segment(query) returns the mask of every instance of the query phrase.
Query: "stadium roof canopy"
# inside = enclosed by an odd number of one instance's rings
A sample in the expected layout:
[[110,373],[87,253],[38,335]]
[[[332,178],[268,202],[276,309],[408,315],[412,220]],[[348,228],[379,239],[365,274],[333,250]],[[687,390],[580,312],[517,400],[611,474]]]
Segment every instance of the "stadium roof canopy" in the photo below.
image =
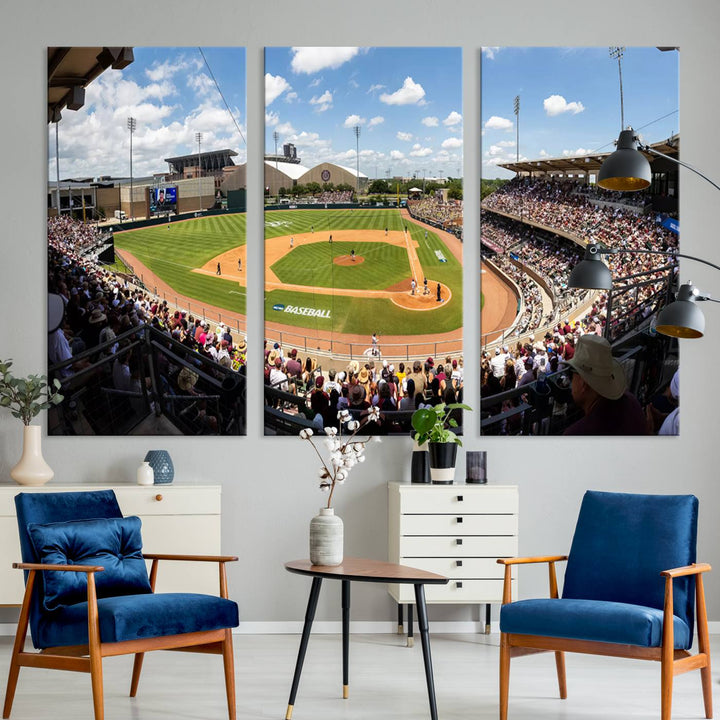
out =
[[[602,153],[594,153],[578,156],[565,156],[558,158],[541,158],[533,160],[522,160],[518,162],[504,163],[498,166],[513,172],[520,173],[569,174],[596,174],[605,160],[613,150]],[[679,156],[680,138],[678,133],[670,138],[650,145],[655,150],[675,158]],[[645,155],[651,163],[656,160],[657,156]]]
[[367,175],[361,172],[357,173],[356,169],[345,166],[335,164],[336,166],[345,171],[351,174],[356,177],[363,179],[368,179]]
[[276,170],[293,180],[297,180],[311,170],[303,165],[297,164],[271,161],[265,160],[265,165]]
[[85,97],[85,88],[108,68],[122,69],[134,61],[133,47],[48,47],[48,83],[47,92],[48,122],[58,122],[61,118],[62,109],[78,110],[83,106]]

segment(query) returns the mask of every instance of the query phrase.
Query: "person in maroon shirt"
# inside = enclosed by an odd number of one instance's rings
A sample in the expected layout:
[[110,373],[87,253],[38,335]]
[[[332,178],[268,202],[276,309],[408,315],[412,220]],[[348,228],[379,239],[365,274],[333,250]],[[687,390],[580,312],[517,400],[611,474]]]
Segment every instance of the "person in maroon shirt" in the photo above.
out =
[[578,340],[573,358],[565,363],[572,371],[572,383],[571,388],[573,400],[585,415],[566,429],[564,435],[647,435],[647,426],[642,408],[637,400],[626,388],[626,380],[624,371],[620,363],[612,357],[612,348],[605,338],[595,335],[584,335]]

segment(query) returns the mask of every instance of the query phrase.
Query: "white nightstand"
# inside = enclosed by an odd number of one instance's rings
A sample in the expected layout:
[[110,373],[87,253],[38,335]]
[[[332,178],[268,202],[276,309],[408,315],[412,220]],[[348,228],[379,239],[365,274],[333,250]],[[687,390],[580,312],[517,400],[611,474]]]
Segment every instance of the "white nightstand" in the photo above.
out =
[[[516,557],[518,550],[518,487],[487,484],[464,484],[442,485],[389,482],[388,490],[389,561],[445,575],[451,579],[447,585],[427,588],[427,604],[484,604],[486,608],[485,633],[490,632],[490,604],[502,602],[503,568],[495,561],[501,557]],[[403,633],[403,605],[408,603],[408,644],[412,645],[412,609],[414,598],[411,588],[390,584],[387,589],[398,604],[398,632]]]

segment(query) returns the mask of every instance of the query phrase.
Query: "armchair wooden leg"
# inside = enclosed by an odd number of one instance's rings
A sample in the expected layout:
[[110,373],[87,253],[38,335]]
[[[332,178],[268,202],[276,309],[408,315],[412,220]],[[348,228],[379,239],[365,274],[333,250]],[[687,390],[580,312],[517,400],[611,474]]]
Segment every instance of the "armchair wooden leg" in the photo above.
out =
[[144,658],[144,653],[136,653],[134,657],[134,662],[131,682],[130,697],[136,697],[141,672]]
[[500,720],[507,720],[508,708],[509,685],[510,665],[510,649],[506,634],[501,632],[500,648],[499,685],[499,716]]
[[566,671],[565,670],[565,656],[564,652],[555,652],[555,657],[559,690],[560,699],[567,699]]
[[705,713],[707,719],[713,718],[711,664],[709,636],[707,622],[707,613],[705,600],[703,576],[699,574],[696,580],[696,601],[697,613],[698,651],[705,655],[706,662],[705,666],[700,669]]
[[225,638],[222,645],[222,649],[225,678],[229,720],[236,720],[236,703],[235,682],[234,659],[232,640],[232,631],[228,628],[225,632]]
[[104,720],[103,674],[98,609],[94,573],[88,573],[88,625],[90,668],[94,713],[95,720]]
[[91,649],[91,680],[93,700],[94,714],[95,720],[104,720],[104,706],[103,683],[102,659],[98,653],[94,657]]
[[11,659],[2,718],[6,719],[10,717],[15,692],[18,680],[20,668],[19,659],[19,654],[24,651],[25,642],[29,620],[29,614],[30,602],[33,590],[35,575],[35,571],[30,571],[27,579],[24,597],[19,618]]

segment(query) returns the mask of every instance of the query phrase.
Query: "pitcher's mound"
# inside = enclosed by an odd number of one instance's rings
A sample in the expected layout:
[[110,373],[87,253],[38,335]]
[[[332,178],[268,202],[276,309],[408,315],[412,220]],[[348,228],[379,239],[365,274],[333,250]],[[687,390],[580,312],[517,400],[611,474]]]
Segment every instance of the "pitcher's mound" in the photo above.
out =
[[334,258],[333,261],[336,265],[345,266],[358,265],[364,263],[364,257],[356,255],[355,254],[354,261],[350,255],[342,255]]

